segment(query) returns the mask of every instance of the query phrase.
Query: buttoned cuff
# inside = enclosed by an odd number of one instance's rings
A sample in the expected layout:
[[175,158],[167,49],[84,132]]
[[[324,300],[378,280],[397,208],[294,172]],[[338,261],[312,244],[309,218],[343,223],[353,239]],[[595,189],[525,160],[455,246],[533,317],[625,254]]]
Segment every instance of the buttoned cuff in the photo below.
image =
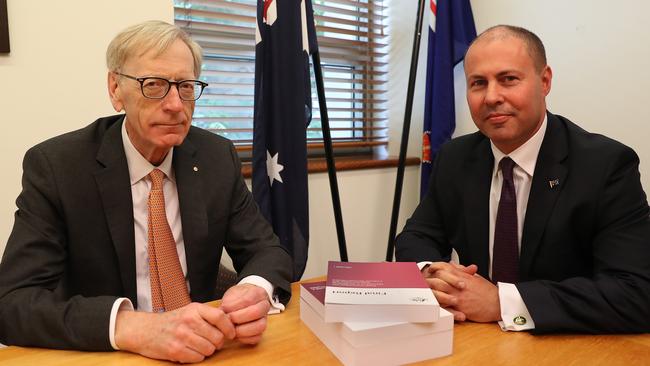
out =
[[250,284],[258,286],[262,288],[267,292],[269,300],[271,307],[268,313],[269,315],[274,314],[278,314],[285,310],[285,306],[280,302],[278,296],[274,294],[274,287],[269,281],[264,278],[260,276],[255,275],[251,275],[243,278],[238,284]]
[[535,325],[533,320],[518,290],[514,284],[508,283],[498,282],[499,299],[500,303],[502,320],[498,322],[503,331],[521,331],[534,329]]
[[129,298],[118,298],[114,303],[111,310],[109,326],[109,338],[111,346],[116,350],[120,350],[119,349],[115,342],[115,337],[116,319],[118,311],[126,310],[133,311],[134,309],[133,305]]

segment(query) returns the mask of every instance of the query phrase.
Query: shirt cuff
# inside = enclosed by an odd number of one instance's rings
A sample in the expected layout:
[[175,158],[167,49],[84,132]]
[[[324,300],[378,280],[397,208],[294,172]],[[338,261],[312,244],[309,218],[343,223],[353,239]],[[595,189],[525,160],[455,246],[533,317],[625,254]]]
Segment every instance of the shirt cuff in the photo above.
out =
[[428,261],[421,261],[423,262],[418,262],[417,265],[420,271],[422,271],[423,268],[429,265],[434,262]]
[[129,298],[118,298],[114,303],[111,310],[109,326],[109,337],[110,343],[114,350],[119,350],[119,349],[115,342],[115,337],[116,319],[118,311],[126,310],[129,311],[133,311],[134,309],[133,305]]
[[260,276],[255,275],[251,275],[243,278],[238,284],[250,284],[258,286],[262,288],[267,292],[268,296],[271,306],[268,313],[269,315],[274,314],[278,314],[285,310],[285,306],[280,302],[278,296],[274,294],[274,287],[269,281],[264,278]]
[[498,288],[501,311],[501,316],[502,320],[498,322],[503,331],[520,331],[534,329],[535,325],[533,320],[518,290],[514,284],[498,282]]

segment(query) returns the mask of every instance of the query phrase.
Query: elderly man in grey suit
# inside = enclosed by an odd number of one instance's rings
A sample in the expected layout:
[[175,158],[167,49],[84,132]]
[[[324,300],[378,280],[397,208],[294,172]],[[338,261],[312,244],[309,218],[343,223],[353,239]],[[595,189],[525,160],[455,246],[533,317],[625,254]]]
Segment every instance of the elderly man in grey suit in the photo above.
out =
[[[127,28],[112,40],[107,50],[108,90],[113,109],[124,114],[99,119],[84,128],[50,139],[30,149],[24,158],[23,189],[16,201],[18,208],[0,268],[0,342],[4,344],[86,350],[126,350],[150,357],[185,362],[198,362],[221,348],[225,339],[235,339],[248,344],[257,343],[266,327],[266,313],[281,310],[290,297],[291,259],[259,211],[241,175],[237,154],[229,140],[191,126],[194,107],[206,84],[198,80],[202,59],[202,49],[177,27],[163,22],[150,21]],[[215,299],[215,285],[223,247],[231,255],[240,282],[225,293],[220,309],[200,303]]]

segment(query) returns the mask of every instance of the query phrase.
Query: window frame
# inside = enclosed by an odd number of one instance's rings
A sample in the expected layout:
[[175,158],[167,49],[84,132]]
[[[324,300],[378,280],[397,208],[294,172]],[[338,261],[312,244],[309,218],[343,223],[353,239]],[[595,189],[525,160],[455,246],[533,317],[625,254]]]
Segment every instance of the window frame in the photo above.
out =
[[[384,14],[387,10],[386,1],[358,0],[313,0],[313,6],[324,80],[333,146],[335,156],[386,155],[388,141],[387,78],[387,18]],[[242,160],[249,161],[252,153],[252,133],[255,47],[254,42],[254,29],[256,2],[249,0],[174,0],[175,23],[189,33],[204,49],[204,61],[201,80],[211,84],[197,102],[193,124],[229,138],[233,141]],[[314,117],[307,131],[308,154],[310,158],[320,158],[324,156],[318,99],[312,66],[311,71],[312,104]],[[212,128],[219,123],[211,124],[206,121],[219,121],[218,117],[212,117],[205,112],[214,107],[216,116],[219,108],[235,111],[240,114],[225,115],[222,121],[231,121],[226,128]],[[227,92],[226,88],[217,89],[225,84],[216,81],[232,81],[236,88],[243,88],[241,94],[228,94],[210,93],[216,91]],[[217,63],[231,63],[232,69],[225,68],[220,70]],[[242,72],[235,72],[236,62],[241,62]],[[238,138],[242,133],[251,134],[249,139]],[[247,89],[241,80],[252,81]],[[238,121],[245,121],[242,127],[237,125]],[[244,51],[246,43],[251,47]],[[226,75],[219,79],[219,74]]]

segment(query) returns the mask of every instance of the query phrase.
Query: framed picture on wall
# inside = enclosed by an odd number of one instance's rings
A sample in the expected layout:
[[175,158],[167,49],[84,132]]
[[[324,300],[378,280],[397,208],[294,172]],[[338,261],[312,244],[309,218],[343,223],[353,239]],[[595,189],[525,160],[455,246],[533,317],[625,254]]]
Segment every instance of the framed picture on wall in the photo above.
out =
[[7,0],[0,0],[0,53],[9,53],[10,51],[9,38],[8,23],[7,4]]

